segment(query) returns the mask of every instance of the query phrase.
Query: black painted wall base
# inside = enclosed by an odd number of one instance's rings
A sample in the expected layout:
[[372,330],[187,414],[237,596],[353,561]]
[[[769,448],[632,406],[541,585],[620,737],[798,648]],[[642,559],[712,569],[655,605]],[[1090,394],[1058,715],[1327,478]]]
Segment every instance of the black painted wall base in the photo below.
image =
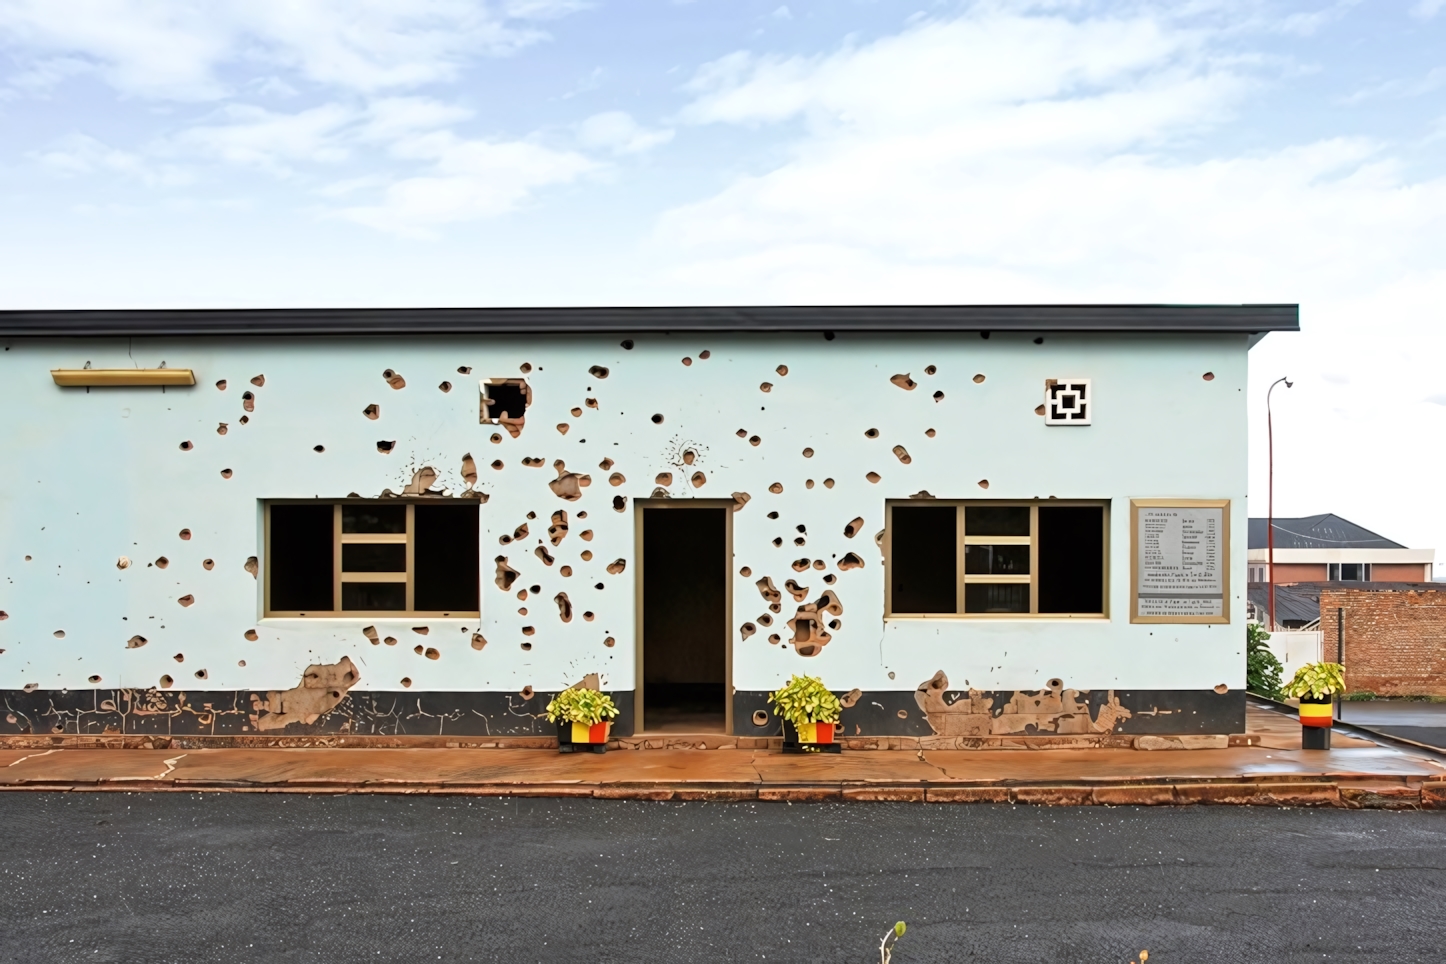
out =
[[[968,691],[946,691],[943,696],[953,720],[937,719],[933,727],[912,691],[865,691],[853,705],[842,710],[842,737],[879,736],[1080,735],[1103,732],[1093,728],[1112,695],[1129,715],[1106,713],[1105,722],[1116,716],[1108,732],[1125,735],[1156,734],[1228,734],[1245,732],[1245,691],[1220,694],[1212,690],[1107,690],[1078,691],[1077,699],[1089,709],[1089,720],[1078,714],[1050,719],[1042,715],[1000,720],[1003,708],[1015,697],[1031,691],[989,691],[980,695],[993,703],[987,714],[974,714],[971,721],[960,720],[969,706]],[[781,736],[780,721],[769,712],[768,691],[736,691],[734,695],[734,732],[741,736]],[[762,726],[754,723],[755,713],[761,710],[767,715]],[[1021,731],[1011,728],[1010,723],[1025,725]]]
[[[546,721],[545,708],[556,692],[537,692],[528,697],[508,692],[426,692],[353,690],[333,709],[310,724],[294,723],[278,728],[265,727],[266,711],[253,708],[253,696],[265,706],[266,692],[135,689],[102,689],[94,690],[2,690],[0,696],[4,706],[0,735],[38,735],[273,736],[348,735],[362,736],[555,737],[555,725]],[[612,731],[617,737],[633,734],[633,691],[613,691],[611,695],[620,712]]]

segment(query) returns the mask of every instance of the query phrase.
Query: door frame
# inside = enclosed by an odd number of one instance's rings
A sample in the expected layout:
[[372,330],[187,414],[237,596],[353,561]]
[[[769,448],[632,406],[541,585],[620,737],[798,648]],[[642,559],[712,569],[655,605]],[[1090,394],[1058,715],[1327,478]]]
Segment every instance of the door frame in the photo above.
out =
[[651,509],[724,509],[725,574],[725,735],[733,735],[733,585],[732,576],[733,554],[733,510],[738,504],[734,499],[683,499],[650,498],[634,500],[634,539],[637,574],[634,581],[635,653],[634,733],[644,733],[645,707],[644,656],[645,651],[644,628],[644,592],[645,570],[644,511]]

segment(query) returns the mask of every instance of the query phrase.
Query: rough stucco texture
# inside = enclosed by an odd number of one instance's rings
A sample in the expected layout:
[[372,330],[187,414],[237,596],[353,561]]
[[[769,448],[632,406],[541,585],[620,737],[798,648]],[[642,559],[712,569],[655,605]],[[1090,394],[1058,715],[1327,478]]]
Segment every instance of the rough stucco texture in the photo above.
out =
[[[635,506],[648,497],[731,502],[733,686],[768,691],[798,672],[821,675],[833,688],[910,693],[942,671],[960,691],[1048,690],[1052,679],[1089,689],[1203,690],[1243,686],[1246,340],[1244,336],[1046,336],[949,336],[657,335],[568,337],[13,341],[0,356],[0,397],[10,416],[0,518],[0,690],[165,686],[253,692],[252,707],[307,719],[350,691],[550,691],[596,671],[609,691],[634,689]],[[1082,498],[1110,500],[1109,620],[884,620],[884,573],[877,539],[886,501],[924,492],[939,498]],[[401,493],[409,487],[441,498],[481,498],[482,619],[262,619],[262,500]],[[1130,497],[1233,498],[1232,626],[1130,625],[1128,618]],[[192,367],[199,383],[191,389],[58,389],[48,371],[90,365]],[[1046,378],[1092,378],[1095,410],[1090,427],[1047,427],[1037,412]],[[479,422],[483,382],[522,378],[533,399],[523,421]],[[520,604],[516,592],[534,585],[542,591]],[[1080,715],[1080,729],[1100,729],[1100,721]]]

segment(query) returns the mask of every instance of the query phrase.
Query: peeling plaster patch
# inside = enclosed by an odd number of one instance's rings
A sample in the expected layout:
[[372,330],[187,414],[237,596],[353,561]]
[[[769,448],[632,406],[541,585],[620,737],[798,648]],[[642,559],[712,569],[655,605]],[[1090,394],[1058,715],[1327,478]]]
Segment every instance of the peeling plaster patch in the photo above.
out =
[[754,623],[750,622],[744,622],[740,628],[741,639],[746,640],[756,633],[757,629]]
[[852,552],[848,552],[837,562],[837,568],[842,571],[863,568],[865,564],[862,558]]
[[486,647],[487,641],[480,632],[473,632],[471,639],[471,646],[474,650],[481,651]]
[[510,567],[506,556],[499,556],[495,558],[496,567],[495,582],[499,589],[510,592],[512,586],[521,575],[518,571]]
[[257,578],[259,567],[258,558],[255,556],[249,556],[243,566],[243,569],[251,575],[253,579]]
[[770,604],[777,603],[781,600],[782,595],[773,582],[772,576],[764,576],[755,583],[762,597]]
[[905,390],[910,391],[917,387],[917,383],[911,378],[910,374],[906,373],[902,374],[896,374],[889,379],[891,383]]
[[995,711],[993,698],[973,689],[951,701],[948,697],[948,678],[941,669],[916,689],[915,698],[932,730],[938,736],[976,736],[1049,733],[1067,735],[1111,733],[1119,721],[1130,718],[1132,712],[1121,706],[1112,689],[1092,720],[1088,703],[1078,700],[1080,690],[1064,689],[1061,679],[1049,680],[1046,689],[1035,691],[1017,690],[1004,707]]
[[893,454],[898,458],[901,463],[906,464],[911,464],[912,459],[906,449],[903,445],[895,445],[892,449]]
[[397,390],[403,389],[407,383],[401,375],[390,369],[383,370],[382,376],[387,383],[392,389]]
[[195,600],[194,596],[191,594],[185,594],[176,601],[184,608],[189,607],[194,604]]
[[312,724],[322,715],[336,708],[359,679],[359,674],[348,656],[343,656],[336,664],[313,664],[306,668],[300,685],[290,690],[268,692],[264,703],[256,693],[252,695],[252,723],[258,730],[267,731],[281,729],[293,723]]
[[478,479],[478,475],[476,463],[471,454],[467,452],[462,459],[462,476],[463,480],[470,488],[475,485]]
[[243,393],[242,398],[244,412],[252,413],[255,409],[255,398],[252,392],[248,391]]
[[788,579],[785,583],[785,588],[793,598],[795,602],[802,602],[807,596],[809,592],[808,587],[802,587],[793,579]]
[[131,560],[125,556],[120,556],[116,563],[116,567],[121,570],[127,569],[131,564]]
[[599,379],[606,379],[609,374],[609,369],[604,366],[590,366],[589,371],[590,374]]
[[731,512],[736,512],[743,508],[751,500],[751,496],[745,492],[734,492],[730,494],[734,500],[734,504],[731,508]]
[[555,563],[555,558],[547,551],[546,547],[540,545],[535,548],[534,553],[546,566],[550,567]]
[[370,641],[372,645],[380,645],[380,636],[375,626],[367,626],[362,629],[363,635]]
[[559,510],[551,514],[551,524],[548,529],[549,540],[554,547],[559,546],[568,533],[569,529],[567,511]]
[[565,465],[560,459],[553,463],[559,477],[548,483],[549,487],[555,495],[567,501],[578,501],[582,496],[581,489],[591,483],[590,476],[577,474],[566,470]]
[[786,623],[794,635],[790,641],[799,655],[809,657],[816,655],[833,639],[823,625],[823,614],[841,615],[844,609],[832,589],[825,591],[816,601],[799,607],[794,618]]
[[866,479],[871,483],[876,484],[881,480],[881,476],[877,473],[872,471],[866,474]]
[[248,629],[243,634],[244,638],[249,641],[256,641],[259,639],[259,635],[255,629]]
[[926,490],[920,490],[919,492],[911,494],[909,498],[913,500],[932,500],[936,498],[934,495]]
[[126,649],[136,649],[145,646],[148,641],[145,636],[135,635],[126,641]]
[[415,472],[410,483],[402,491],[401,495],[421,495],[427,493],[437,481],[438,475],[437,471],[432,466],[423,466]]
[[606,570],[610,575],[616,575],[622,573],[626,568],[626,560],[622,558],[618,558],[613,562],[607,565]]
[[558,608],[560,618],[562,622],[568,623],[572,620],[573,614],[573,610],[572,605],[568,596],[565,592],[560,592],[554,597],[554,601]]

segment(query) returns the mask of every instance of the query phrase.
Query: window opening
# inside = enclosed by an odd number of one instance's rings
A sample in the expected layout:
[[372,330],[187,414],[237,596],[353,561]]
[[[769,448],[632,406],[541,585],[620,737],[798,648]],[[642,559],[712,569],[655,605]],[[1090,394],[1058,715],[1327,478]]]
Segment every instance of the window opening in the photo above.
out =
[[1107,507],[1105,503],[1048,502],[970,502],[890,504],[888,528],[889,614],[893,615],[1004,616],[1105,614]]
[[519,379],[509,379],[484,382],[483,413],[483,421],[499,422],[504,414],[513,421],[523,417],[530,402],[531,391],[525,380]]
[[479,512],[477,504],[390,502],[274,503],[267,505],[267,614],[277,616],[407,615],[474,616],[480,613]]

